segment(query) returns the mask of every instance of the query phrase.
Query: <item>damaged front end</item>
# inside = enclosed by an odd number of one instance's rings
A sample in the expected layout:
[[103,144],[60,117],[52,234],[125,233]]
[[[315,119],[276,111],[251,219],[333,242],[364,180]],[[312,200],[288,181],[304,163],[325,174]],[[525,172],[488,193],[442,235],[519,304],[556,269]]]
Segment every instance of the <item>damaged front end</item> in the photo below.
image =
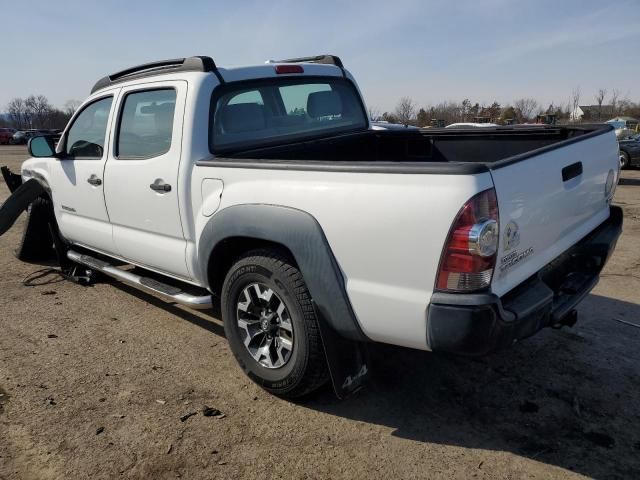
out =
[[22,185],[22,178],[20,175],[13,173],[7,166],[1,166],[0,170],[5,181],[11,193],[13,193],[18,187]]
[[12,194],[7,199],[0,207],[0,237],[10,229],[19,217],[29,206],[34,200],[43,194],[45,190],[41,183],[32,178],[23,184],[21,176],[13,173],[6,167],[2,167],[1,170],[5,181]]

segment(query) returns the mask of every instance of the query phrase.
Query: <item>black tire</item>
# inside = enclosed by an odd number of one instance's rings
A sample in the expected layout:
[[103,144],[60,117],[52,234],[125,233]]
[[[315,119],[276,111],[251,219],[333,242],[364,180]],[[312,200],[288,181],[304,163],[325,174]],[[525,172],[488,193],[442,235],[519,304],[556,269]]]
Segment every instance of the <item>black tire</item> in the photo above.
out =
[[629,168],[630,160],[629,154],[623,151],[620,151],[620,168],[623,169]]
[[[224,281],[221,297],[221,307],[225,333],[231,349],[240,366],[251,379],[266,390],[280,397],[291,398],[301,397],[314,391],[327,382],[329,375],[317,320],[308,290],[301,273],[289,256],[275,249],[264,249],[249,252],[238,260],[230,269]],[[253,283],[258,283],[272,290],[285,306],[289,316],[293,330],[293,344],[288,361],[279,367],[267,368],[257,361],[249,352],[243,341],[238,321],[237,307],[244,289]]]
[[27,219],[20,244],[16,250],[16,256],[20,261],[33,262],[42,261],[51,259],[54,253],[53,243],[53,239],[50,231],[49,224],[53,219],[53,212],[52,205],[49,199],[44,197],[37,197],[29,206],[27,210]]

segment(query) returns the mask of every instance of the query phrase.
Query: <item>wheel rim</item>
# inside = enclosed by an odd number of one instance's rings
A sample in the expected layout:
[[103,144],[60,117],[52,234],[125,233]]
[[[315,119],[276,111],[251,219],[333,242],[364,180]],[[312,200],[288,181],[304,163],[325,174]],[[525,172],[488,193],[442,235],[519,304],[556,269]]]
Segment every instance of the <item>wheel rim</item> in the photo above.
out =
[[263,367],[273,369],[282,367],[289,361],[293,348],[294,339],[292,322],[288,310],[280,297],[269,287],[261,283],[255,282],[245,287],[239,295],[236,303],[237,323],[245,347],[252,357]]
[[623,153],[621,153],[619,157],[620,165],[622,167],[626,166],[627,160],[627,158],[625,154]]

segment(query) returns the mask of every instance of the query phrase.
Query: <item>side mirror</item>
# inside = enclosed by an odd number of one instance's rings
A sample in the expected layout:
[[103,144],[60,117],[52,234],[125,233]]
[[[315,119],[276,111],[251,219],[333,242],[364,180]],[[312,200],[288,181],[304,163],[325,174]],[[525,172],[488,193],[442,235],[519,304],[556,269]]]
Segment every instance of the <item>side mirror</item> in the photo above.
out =
[[52,137],[46,136],[36,136],[29,139],[28,144],[28,151],[30,156],[38,158],[56,157],[55,146]]

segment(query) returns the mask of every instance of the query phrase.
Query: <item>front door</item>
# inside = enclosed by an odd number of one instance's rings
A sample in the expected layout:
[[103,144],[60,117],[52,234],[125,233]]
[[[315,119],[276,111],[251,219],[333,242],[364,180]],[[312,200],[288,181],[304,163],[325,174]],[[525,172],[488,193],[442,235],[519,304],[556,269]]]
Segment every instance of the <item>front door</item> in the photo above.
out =
[[86,102],[75,117],[61,140],[62,155],[59,160],[52,160],[50,170],[53,184],[52,195],[56,217],[60,231],[66,240],[108,253],[115,253],[111,227],[104,200],[104,180],[103,176],[105,163],[108,153],[108,126],[111,122],[112,112],[116,91]]
[[105,171],[105,199],[112,226],[115,245],[120,256],[139,265],[187,279],[191,277],[186,265],[185,254],[186,243],[183,233],[179,211],[178,188],[178,172],[181,155],[182,125],[187,86],[185,81],[168,81],[122,88],[116,109],[119,113],[115,125],[112,146]]

